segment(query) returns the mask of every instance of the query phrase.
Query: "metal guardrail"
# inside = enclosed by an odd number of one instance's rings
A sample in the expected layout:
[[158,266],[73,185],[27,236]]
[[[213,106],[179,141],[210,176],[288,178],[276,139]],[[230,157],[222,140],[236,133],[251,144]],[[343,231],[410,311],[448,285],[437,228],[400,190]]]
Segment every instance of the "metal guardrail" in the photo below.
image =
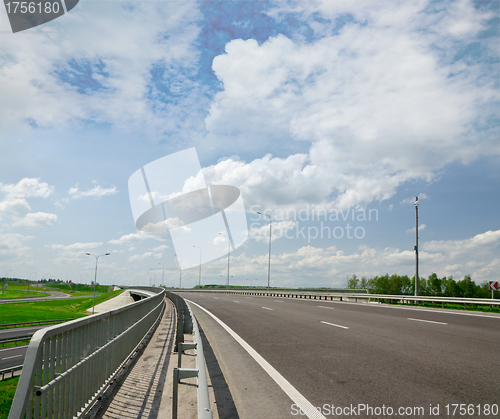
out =
[[[180,380],[186,378],[197,377],[197,397],[198,419],[212,419],[212,414],[209,397],[203,346],[197,322],[189,306],[182,297],[167,291],[166,296],[173,301],[178,314],[177,319],[176,344],[175,351],[178,351],[178,367],[174,368],[173,377],[172,419],[177,419],[178,401],[178,387]],[[188,349],[195,349],[196,353],[196,364],[195,368],[181,368],[181,363],[183,351]],[[184,342],[184,333],[193,334],[193,342],[187,343]]]
[[16,343],[17,346],[17,342],[29,341],[33,335],[33,332],[32,334],[21,336],[16,337],[14,338],[0,339],[0,345],[2,346],[7,343]]
[[74,318],[70,319],[58,319],[54,320],[36,321],[20,323],[0,324],[0,329],[12,328],[28,326],[36,325],[51,324],[64,322],[68,321],[75,320]]
[[[6,369],[0,370],[0,381],[2,381],[7,378],[11,378],[14,377],[14,373],[23,369],[23,365],[19,365],[17,366],[11,367]],[[9,377],[5,377],[5,376],[10,373],[12,375]]]
[[302,292],[266,291],[234,290],[198,290],[194,289],[188,290],[178,290],[184,292],[207,292],[233,294],[241,294],[246,295],[298,298],[310,299],[329,300],[339,299],[341,301],[345,300],[348,301],[353,300],[357,302],[358,299],[371,300],[385,300],[400,301],[406,303],[413,302],[433,302],[442,303],[463,304],[465,309],[468,304],[490,306],[490,311],[493,306],[500,306],[500,299],[474,298],[448,297],[421,296],[401,295],[362,294],[356,293],[339,293],[317,292]]
[[25,359],[23,368],[8,419],[68,418],[82,418],[92,409],[103,393],[107,391],[130,358],[136,353],[145,337],[153,330],[160,319],[165,306],[163,290],[157,295],[117,309],[46,328],[38,331],[32,337]]

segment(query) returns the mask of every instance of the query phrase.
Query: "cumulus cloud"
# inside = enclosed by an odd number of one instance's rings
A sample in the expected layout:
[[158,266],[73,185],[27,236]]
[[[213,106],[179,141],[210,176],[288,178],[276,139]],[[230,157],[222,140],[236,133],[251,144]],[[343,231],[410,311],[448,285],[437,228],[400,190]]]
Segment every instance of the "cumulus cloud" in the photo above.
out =
[[0,213],[12,215],[17,215],[31,210],[31,208],[26,200],[21,198],[6,198],[4,201],[0,202]]
[[36,213],[29,213],[24,217],[16,220],[11,226],[18,227],[44,227],[54,225],[57,221],[57,215],[43,212],[38,212]]
[[26,236],[21,234],[11,233],[5,234],[0,234],[0,259],[20,258],[28,255],[30,248],[23,243],[34,238],[33,236]]
[[0,183],[0,191],[6,193],[8,198],[17,198],[38,197],[47,198],[53,191],[55,187],[51,186],[44,182],[40,182],[40,179],[36,178],[24,178],[16,184],[6,184]]
[[[414,228],[408,229],[407,228],[406,233],[415,233],[415,226]],[[420,231],[426,228],[426,225],[425,224],[421,224],[420,226],[419,224],[419,231]]]
[[[318,9],[310,7],[310,2],[280,2],[273,14],[278,19],[290,12],[298,14],[318,32],[314,40],[293,39],[280,34],[260,44],[255,40],[234,39],[226,45],[225,53],[214,58],[213,70],[225,88],[215,96],[206,121],[209,141],[226,146],[228,152],[255,152],[274,143],[303,142],[310,147],[308,154],[275,159],[265,158],[246,164],[229,159],[214,165],[214,169],[232,165],[238,172],[230,175],[241,184],[270,192],[263,196],[280,205],[290,201],[331,202],[340,209],[391,198],[402,183],[415,179],[433,179],[437,170],[453,161],[469,162],[480,155],[499,154],[498,129],[487,123],[498,114],[498,93],[495,72],[488,62],[499,56],[479,34],[492,14],[474,8],[472,2],[466,1],[438,6],[428,2],[318,2],[319,12],[330,23],[344,17],[345,25],[334,29],[316,27]],[[471,64],[467,58],[460,59],[470,42],[482,44],[484,57]],[[286,185],[282,180],[285,174],[289,180]]]
[[[304,286],[308,283],[312,286],[344,286],[344,278],[353,274],[369,277],[395,273],[412,276],[414,272],[415,254],[413,250],[403,250],[388,247],[383,249],[371,248],[365,245],[360,246],[357,251],[348,254],[335,246],[325,248],[315,247],[313,243],[295,250],[272,255],[271,262],[273,285]],[[500,230],[486,232],[465,240],[433,241],[421,243],[420,260],[420,275],[427,276],[434,272],[441,276],[453,276],[460,279],[467,274],[471,274],[473,280],[480,283],[486,280],[496,280],[500,261],[496,255],[500,241]],[[232,271],[235,276],[246,277],[265,274],[263,267],[267,266],[267,254],[251,257],[244,253],[232,258]],[[223,264],[217,265],[223,270]]]
[[81,191],[78,186],[78,183],[73,187],[69,189],[68,193],[72,199],[78,199],[88,197],[94,197],[99,198],[104,196],[116,194],[118,189],[114,186],[108,188],[104,188],[96,182],[94,181],[95,186],[85,191]]
[[75,250],[79,250],[92,249],[102,246],[103,242],[91,242],[87,243],[76,243],[68,245],[54,244],[50,245],[49,247],[53,249]]
[[152,258],[161,259],[162,255],[162,253],[147,252],[143,254],[137,254],[133,255],[128,258],[129,262],[133,262],[146,260]]
[[[139,128],[155,137],[182,126],[193,131],[191,112],[206,103],[202,88],[188,77],[195,67],[199,55],[194,46],[199,33],[197,21],[200,15],[196,1],[181,2],[148,2],[140,5],[128,2],[92,2],[78,5],[78,13],[68,14],[51,25],[50,31],[43,27],[34,29],[36,37],[14,36],[2,43],[2,48],[8,59],[3,61],[0,71],[0,82],[3,100],[0,105],[0,120],[7,130],[29,125],[43,128],[75,126],[82,121],[104,122],[124,128]],[[173,106],[165,96],[164,91],[172,91],[186,103],[185,107]],[[2,27],[9,27],[6,14],[0,14]]]
[[160,241],[164,241],[166,238],[159,234],[153,234],[141,231],[136,233],[132,233],[122,236],[118,239],[113,239],[108,241],[109,244],[119,245],[126,244],[134,243],[138,243],[142,242],[147,239],[154,239]]

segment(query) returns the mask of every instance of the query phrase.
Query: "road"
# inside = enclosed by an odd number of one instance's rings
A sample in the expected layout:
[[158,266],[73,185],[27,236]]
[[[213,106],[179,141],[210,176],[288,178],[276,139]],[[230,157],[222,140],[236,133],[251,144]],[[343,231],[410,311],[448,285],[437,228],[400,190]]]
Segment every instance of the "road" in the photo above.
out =
[[[390,417],[390,414],[375,414],[385,406],[384,412],[407,417],[429,417],[438,412],[443,417],[480,417],[476,413],[486,405],[500,404],[500,361],[499,357],[500,331],[500,319],[499,315],[362,303],[338,302],[206,293],[186,293],[179,294],[211,312],[232,329],[273,367],[303,396],[314,406],[319,406],[327,418],[332,410],[361,404],[367,408],[381,408],[366,416],[362,410],[355,411],[358,417]],[[217,322],[201,309],[190,304],[221,366],[241,417],[295,417],[298,411],[293,402]],[[475,405],[473,415],[459,416],[459,409],[452,415],[455,404]],[[353,416],[352,410],[342,410],[344,417]],[[270,415],[268,409],[275,409]]]
[[21,345],[23,346],[18,346],[6,348],[0,348],[0,370],[6,369],[23,364],[27,349],[29,345]]

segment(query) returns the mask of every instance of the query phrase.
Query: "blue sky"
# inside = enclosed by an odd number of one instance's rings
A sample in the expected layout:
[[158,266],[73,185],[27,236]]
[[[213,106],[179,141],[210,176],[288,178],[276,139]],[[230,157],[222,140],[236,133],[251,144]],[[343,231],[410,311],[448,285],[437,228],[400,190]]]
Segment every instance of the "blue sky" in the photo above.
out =
[[[247,241],[231,255],[231,283],[263,283],[267,280],[268,226],[254,211],[273,215],[272,286],[344,286],[346,275],[373,276],[388,273],[414,275],[414,196],[420,199],[420,273],[460,278],[469,273],[477,283],[500,279],[500,245],[499,20],[499,1],[230,1],[108,2],[81,1],[70,13],[36,28],[12,34],[4,8],[0,13],[0,275],[28,278],[50,277],[90,283],[95,261],[84,253],[111,254],[99,260],[99,283],[158,284],[165,265],[165,285],[178,284],[179,271],[171,238],[137,231],[133,221],[128,194],[128,179],[136,170],[156,159],[195,146],[208,184],[238,186],[244,199],[250,233]],[[226,257],[202,265],[202,283],[223,283],[227,274]],[[198,280],[198,268],[183,271],[183,286],[194,286]]]

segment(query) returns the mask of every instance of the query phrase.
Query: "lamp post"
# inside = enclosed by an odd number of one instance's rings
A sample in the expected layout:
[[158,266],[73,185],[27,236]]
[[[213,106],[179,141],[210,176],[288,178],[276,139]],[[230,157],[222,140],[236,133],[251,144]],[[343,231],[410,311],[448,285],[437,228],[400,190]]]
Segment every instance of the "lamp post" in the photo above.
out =
[[164,285],[164,264],[160,263],[157,263],[161,265],[162,265],[163,269],[162,267],[162,285]]
[[419,206],[418,200],[418,196],[417,196],[414,203],[415,209],[416,232],[416,245],[414,246],[415,254],[415,296],[419,295],[418,287],[419,279],[418,266],[419,262],[418,255],[418,204]]
[[92,255],[92,254],[87,252],[86,255],[94,256],[96,258],[95,277],[94,284],[93,299],[93,303],[92,314],[94,314],[95,306],[95,296],[96,288],[97,270],[97,266],[99,257],[103,256],[110,255],[110,253],[108,253],[100,255]]
[[156,268],[151,268],[149,269],[153,271],[153,288],[155,285],[155,276]]
[[175,256],[179,258],[179,262],[180,278],[180,283],[179,287],[181,290],[182,286],[182,266],[181,268],[182,259],[180,255],[179,257],[176,253]]
[[8,269],[10,270],[6,270],[4,279],[2,283],[2,294],[4,294],[5,293],[4,288],[5,288],[5,284],[7,277],[7,272],[12,272],[12,269]]
[[201,247],[197,246],[192,246],[199,249],[200,251],[200,255],[199,272],[199,286],[201,289],[201,273],[202,257],[202,251]]
[[268,272],[268,281],[267,290],[269,293],[270,283],[270,275],[271,255],[271,247],[272,227],[272,219],[269,215],[261,213],[262,212],[258,212],[256,213],[264,216],[269,217],[269,224],[270,228],[269,239],[269,253]]
[[230,257],[230,242],[229,235],[224,233],[219,233],[219,235],[223,235],[228,237],[228,263],[227,280],[227,289],[229,289],[229,275]]

